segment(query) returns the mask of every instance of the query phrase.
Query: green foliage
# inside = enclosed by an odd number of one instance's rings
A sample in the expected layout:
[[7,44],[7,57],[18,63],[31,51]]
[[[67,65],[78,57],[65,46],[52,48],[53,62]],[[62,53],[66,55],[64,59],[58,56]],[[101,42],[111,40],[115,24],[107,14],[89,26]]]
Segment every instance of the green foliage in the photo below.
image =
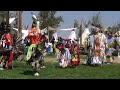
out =
[[58,11],[40,11],[39,14],[40,20],[43,21],[43,22],[40,28],[42,29],[47,27],[48,26],[55,27],[53,28],[58,27],[59,27],[61,22],[63,22],[63,20],[62,16],[58,16],[58,17],[55,16],[57,12]]
[[120,29],[120,24],[118,23],[117,25],[113,25],[111,28],[111,30],[112,34],[113,34],[119,31]]
[[0,11],[0,25],[4,17],[5,13],[5,11]]
[[[40,29],[43,29],[49,26],[53,27],[54,28],[58,28],[59,27],[61,22],[63,22],[63,20],[62,16],[56,16],[57,12],[58,11],[40,11],[39,14],[38,18],[39,16],[41,22],[42,21],[43,21],[41,25],[40,24]],[[50,31],[50,39],[53,33],[53,31]]]
[[79,27],[79,24],[77,20],[75,18],[74,23],[74,27]]
[[102,27],[102,18],[100,12],[97,13],[97,14],[93,16],[89,22],[90,23],[96,26],[98,26]]

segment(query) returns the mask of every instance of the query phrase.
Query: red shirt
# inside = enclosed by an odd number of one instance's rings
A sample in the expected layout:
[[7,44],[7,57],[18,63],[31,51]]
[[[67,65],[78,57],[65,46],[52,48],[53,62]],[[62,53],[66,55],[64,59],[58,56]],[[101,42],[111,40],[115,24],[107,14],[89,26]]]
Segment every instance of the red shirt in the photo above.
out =
[[[31,39],[30,40],[30,43],[33,44],[38,44],[40,41],[42,35],[40,34],[35,34],[36,33],[36,29],[35,28],[30,31],[32,32],[29,32],[27,38]],[[30,35],[34,33],[35,35]]]
[[12,37],[8,32],[6,35],[6,43],[8,46],[12,46],[13,44]]
[[8,34],[3,34],[2,38],[3,37],[5,37],[6,43],[8,46],[12,46],[13,45],[12,36],[11,37],[10,33],[6,33]]

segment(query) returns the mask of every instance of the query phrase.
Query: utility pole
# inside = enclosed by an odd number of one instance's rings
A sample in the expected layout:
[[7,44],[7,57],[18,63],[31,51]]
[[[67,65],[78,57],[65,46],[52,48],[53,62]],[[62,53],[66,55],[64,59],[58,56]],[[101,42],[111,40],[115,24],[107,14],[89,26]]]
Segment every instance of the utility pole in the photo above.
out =
[[22,38],[22,11],[18,11],[18,37]]
[[9,24],[9,11],[6,11],[6,23],[8,27]]

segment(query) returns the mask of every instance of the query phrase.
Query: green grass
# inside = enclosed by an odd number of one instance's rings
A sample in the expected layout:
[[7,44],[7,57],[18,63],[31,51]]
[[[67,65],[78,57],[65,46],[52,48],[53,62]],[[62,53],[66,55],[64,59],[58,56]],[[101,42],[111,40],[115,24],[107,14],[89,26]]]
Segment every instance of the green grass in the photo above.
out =
[[9,70],[0,70],[0,79],[120,79],[120,65],[118,64],[104,65],[101,67],[94,67],[83,65],[77,66],[79,67],[73,68],[69,67],[65,69],[59,68],[59,66],[56,59],[55,60],[55,56],[48,56],[44,59],[46,60],[45,64],[46,68],[44,69],[42,69],[38,72],[40,72],[40,76],[37,77],[33,76],[33,74],[31,66],[28,65],[24,62],[14,61],[14,65],[15,69]]

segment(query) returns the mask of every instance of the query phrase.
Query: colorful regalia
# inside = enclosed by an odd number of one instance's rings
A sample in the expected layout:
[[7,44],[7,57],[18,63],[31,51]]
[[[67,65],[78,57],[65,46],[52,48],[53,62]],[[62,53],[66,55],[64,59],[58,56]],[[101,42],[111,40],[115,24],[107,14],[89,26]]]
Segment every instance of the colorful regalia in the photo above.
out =
[[68,66],[68,63],[71,59],[71,55],[68,48],[66,48],[63,46],[58,46],[58,48],[60,51],[61,52],[57,55],[57,59],[58,57],[60,67],[65,68]]
[[115,49],[114,48],[115,42],[115,38],[111,36],[113,35],[109,35],[108,38],[107,43],[108,41],[108,46],[106,52],[106,56],[107,58],[111,58],[112,56],[112,54]]
[[29,32],[27,37],[26,38],[30,39],[30,44],[31,42],[30,48],[29,46],[26,58],[26,62],[27,61],[31,58],[32,53],[30,52],[32,52],[32,48],[35,47],[36,47],[36,44],[37,46],[40,42],[41,37],[42,35],[41,34],[37,34],[37,29],[35,27],[31,29],[31,32]]
[[84,49],[87,50],[87,44],[89,36],[87,36],[84,41],[83,44]]
[[70,50],[72,58],[71,61],[71,65],[74,67],[79,65],[80,63],[80,49],[79,45],[74,45],[76,46],[71,46]]
[[97,33],[99,34],[95,35],[95,56],[101,57],[104,61],[105,59],[105,47],[107,43],[107,39],[105,35],[102,33]]

